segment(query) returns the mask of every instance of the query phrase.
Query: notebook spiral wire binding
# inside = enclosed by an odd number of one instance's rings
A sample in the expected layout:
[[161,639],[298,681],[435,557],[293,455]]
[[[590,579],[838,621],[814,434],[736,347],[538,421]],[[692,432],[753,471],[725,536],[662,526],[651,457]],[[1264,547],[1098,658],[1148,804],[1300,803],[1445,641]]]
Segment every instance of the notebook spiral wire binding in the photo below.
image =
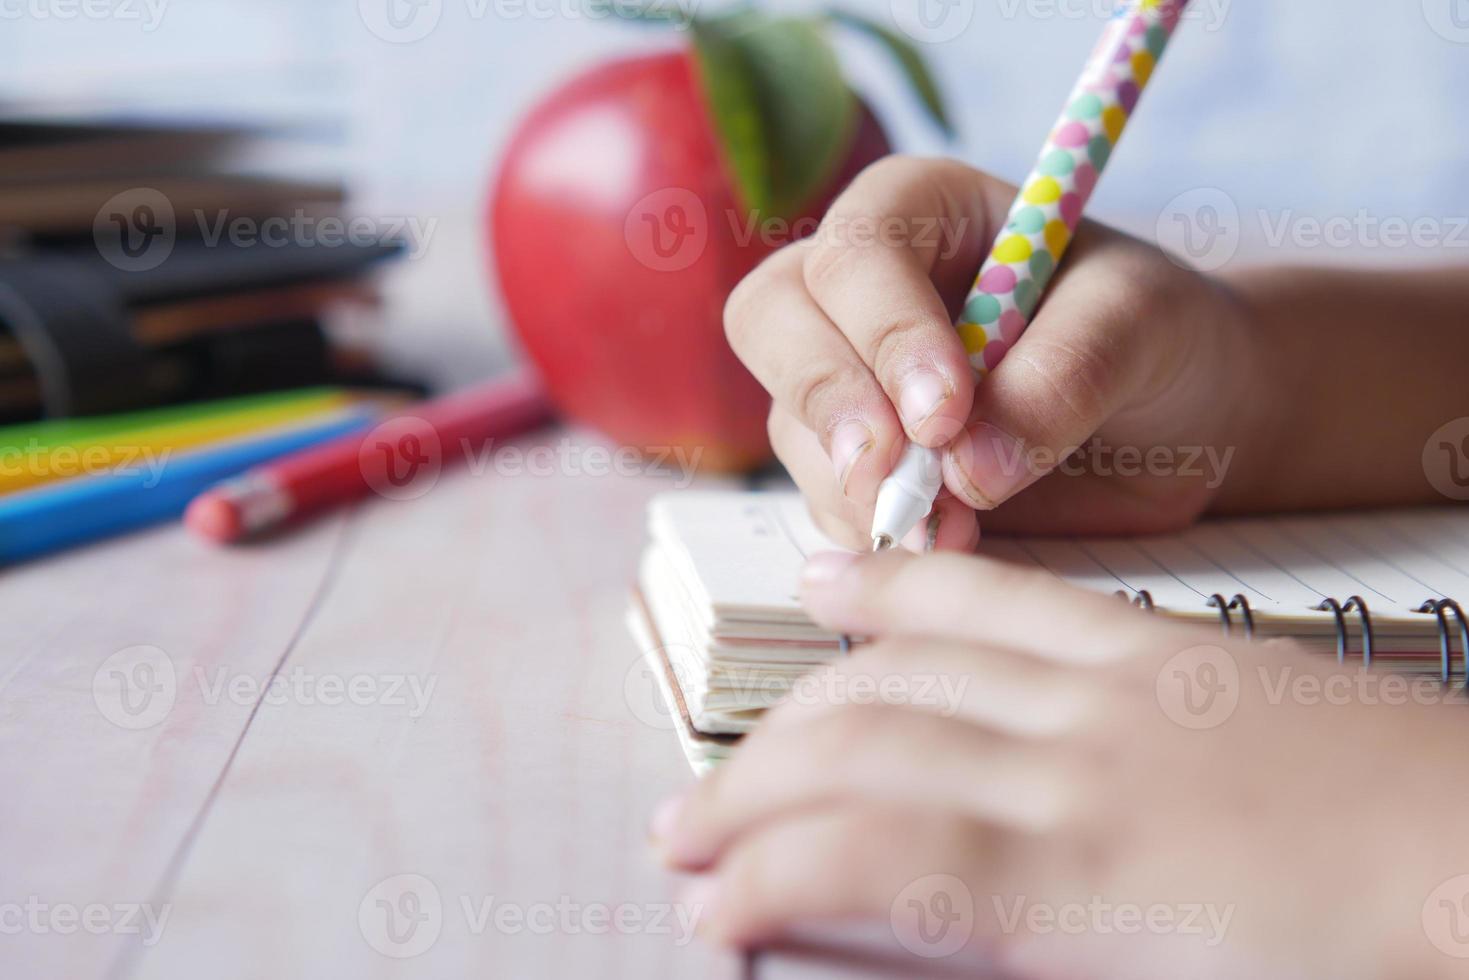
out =
[[1128,602],[1134,607],[1149,612],[1155,612],[1156,608],[1152,595],[1147,589],[1137,590],[1135,595],[1130,597],[1125,590],[1118,590],[1114,593],[1116,597]]
[[1232,635],[1233,625],[1231,611],[1239,610],[1244,629],[1244,635],[1247,640],[1253,640],[1255,631],[1253,612],[1246,597],[1238,593],[1226,600],[1222,594],[1216,593],[1208,598],[1206,605],[1219,611],[1223,633],[1227,636]]
[[1318,611],[1332,611],[1336,622],[1337,638],[1337,659],[1339,664],[1345,664],[1348,636],[1345,613],[1357,612],[1361,623],[1363,648],[1363,668],[1371,668],[1374,642],[1373,626],[1369,609],[1365,601],[1359,595],[1352,595],[1344,605],[1329,597],[1315,607]]
[[1446,685],[1451,683],[1451,643],[1448,618],[1451,613],[1459,626],[1461,649],[1461,662],[1465,667],[1465,689],[1469,691],[1469,623],[1462,608],[1452,599],[1441,598],[1425,600],[1416,610],[1421,613],[1432,613],[1436,615],[1439,634],[1441,665],[1441,681]]
[[1206,605],[1217,610],[1220,617],[1222,633],[1226,636],[1232,632],[1232,625],[1229,607],[1228,603],[1220,593],[1214,593],[1207,599]]
[[[1447,598],[1432,598],[1424,601],[1417,609],[1419,613],[1435,615],[1439,634],[1440,660],[1440,678],[1443,684],[1452,683],[1452,643],[1450,617],[1455,621],[1459,632],[1461,673],[1464,693],[1469,694],[1469,616],[1455,600]],[[1347,615],[1356,612],[1360,623],[1362,640],[1362,664],[1365,669],[1372,666],[1375,641],[1373,622],[1368,604],[1360,595],[1352,595],[1343,603],[1330,596],[1313,608],[1319,611],[1329,611],[1334,615],[1336,630],[1336,657],[1338,664],[1345,665],[1349,640]],[[1207,607],[1219,610],[1222,631],[1230,636],[1233,626],[1232,611],[1239,611],[1246,639],[1253,640],[1255,632],[1254,614],[1247,597],[1237,593],[1227,601],[1221,593],[1215,593],[1206,600]],[[1153,596],[1145,588],[1130,596],[1123,590],[1117,590],[1113,595],[1145,611],[1156,612]]]
[[[1247,640],[1254,640],[1255,622],[1249,600],[1241,594],[1236,594],[1227,601],[1222,594],[1215,593],[1207,601],[1208,606],[1219,610],[1223,632],[1227,635],[1231,635],[1233,626],[1231,611],[1239,610],[1244,629],[1244,635]],[[1155,602],[1150,592],[1144,588],[1131,597],[1123,590],[1117,590],[1113,595],[1129,602],[1133,606],[1149,612],[1156,612]]]
[[1231,599],[1227,610],[1239,609],[1244,626],[1246,640],[1253,641],[1255,633],[1255,625],[1252,609],[1247,598],[1241,594],[1236,594]]

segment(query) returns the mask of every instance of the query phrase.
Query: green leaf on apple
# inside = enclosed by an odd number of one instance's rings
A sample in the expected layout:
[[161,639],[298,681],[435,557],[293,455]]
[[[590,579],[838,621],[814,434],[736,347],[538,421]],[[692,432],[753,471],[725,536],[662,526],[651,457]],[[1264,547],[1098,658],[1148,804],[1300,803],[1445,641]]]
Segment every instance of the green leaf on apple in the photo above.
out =
[[774,17],[744,5],[710,16],[690,20],[696,60],[715,129],[743,206],[770,217],[794,218],[826,187],[849,151],[858,120],[857,101],[846,82],[825,30],[832,24],[853,28],[877,41],[893,56],[933,122],[950,138],[955,133],[940,90],[918,50],[900,34],[867,17],[837,8],[818,18]]
[[955,132],[940,91],[923,58],[907,39],[877,22],[866,17],[836,7],[827,13],[833,22],[850,27],[868,35],[882,44],[894,58],[907,77],[931,119],[951,139]]
[[750,69],[738,45],[718,22],[694,20],[691,26],[694,52],[710,112],[735,185],[743,204],[754,211],[767,208],[772,197],[765,121]]
[[747,9],[723,16],[695,21],[693,34],[712,115],[745,206],[767,216],[792,217],[800,213],[831,179],[850,147],[856,124],[856,100],[845,83],[835,53],[817,20],[766,17]]
[[857,104],[844,79],[836,55],[818,22],[790,19],[760,19],[738,35],[742,50],[753,69],[767,128],[771,181],[770,212],[786,218],[800,213],[826,187],[850,148],[856,125]]

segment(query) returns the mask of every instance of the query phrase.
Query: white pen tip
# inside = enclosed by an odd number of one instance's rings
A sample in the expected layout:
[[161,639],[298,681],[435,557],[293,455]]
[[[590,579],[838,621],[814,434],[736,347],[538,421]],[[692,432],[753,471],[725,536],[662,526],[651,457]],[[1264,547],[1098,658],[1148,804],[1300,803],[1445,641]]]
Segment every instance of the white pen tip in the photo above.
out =
[[873,544],[872,551],[875,553],[889,550],[893,545],[893,539],[889,536],[885,534],[878,534],[873,537]]
[[941,455],[939,451],[910,443],[889,476],[880,485],[875,504],[871,535],[874,544],[886,537],[889,546],[902,539],[931,512],[935,498],[942,486]]

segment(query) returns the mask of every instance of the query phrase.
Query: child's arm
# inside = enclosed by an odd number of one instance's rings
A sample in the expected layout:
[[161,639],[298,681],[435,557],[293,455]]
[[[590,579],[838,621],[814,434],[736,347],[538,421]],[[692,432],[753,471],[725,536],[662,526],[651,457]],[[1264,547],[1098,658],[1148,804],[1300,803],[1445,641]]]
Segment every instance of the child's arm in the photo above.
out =
[[1425,468],[1442,480],[1469,479],[1469,452],[1461,443],[1469,433],[1469,418],[1451,438],[1452,448],[1427,444],[1437,430],[1456,419],[1469,417],[1469,278],[1462,269],[1393,272],[1344,269],[1284,268],[1243,272],[1227,280],[1257,326],[1257,345],[1270,355],[1259,360],[1262,371],[1257,387],[1277,415],[1260,433],[1260,445],[1249,466],[1230,480],[1214,505],[1221,510],[1299,509],[1442,501]]

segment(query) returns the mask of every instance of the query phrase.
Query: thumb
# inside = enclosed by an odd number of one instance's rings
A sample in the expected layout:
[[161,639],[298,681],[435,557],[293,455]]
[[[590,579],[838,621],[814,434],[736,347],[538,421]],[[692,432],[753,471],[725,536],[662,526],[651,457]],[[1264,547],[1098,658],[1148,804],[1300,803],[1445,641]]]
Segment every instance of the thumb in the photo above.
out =
[[[1000,363],[978,385],[967,427],[951,441],[944,459],[945,483],[954,495],[978,510],[991,510],[1056,468],[1119,410],[1134,402],[1158,372],[1182,332],[1157,329],[1168,316],[1159,275],[1145,275],[1129,279],[1119,267],[1099,272],[1095,254],[1089,266],[1079,254],[1075,275],[1059,277],[1044,307]],[[1125,293],[1116,283],[1127,282]]]

